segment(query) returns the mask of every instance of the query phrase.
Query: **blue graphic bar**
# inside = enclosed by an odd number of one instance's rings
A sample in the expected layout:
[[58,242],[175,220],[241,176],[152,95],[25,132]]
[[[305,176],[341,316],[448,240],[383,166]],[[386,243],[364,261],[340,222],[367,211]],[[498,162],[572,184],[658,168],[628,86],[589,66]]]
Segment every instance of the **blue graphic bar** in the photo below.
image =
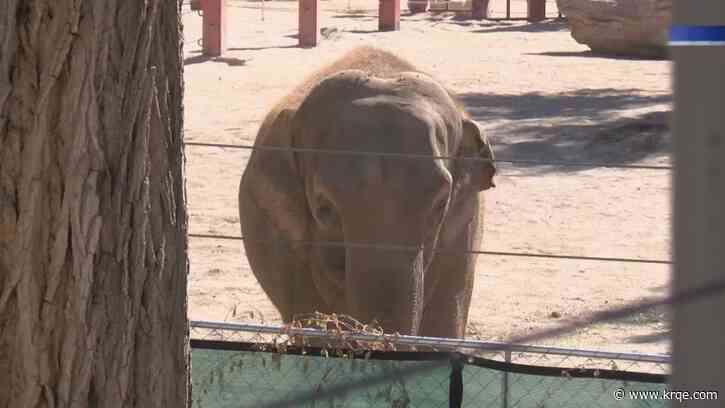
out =
[[720,46],[725,45],[725,26],[704,26],[682,25],[671,25],[669,32],[669,46]]

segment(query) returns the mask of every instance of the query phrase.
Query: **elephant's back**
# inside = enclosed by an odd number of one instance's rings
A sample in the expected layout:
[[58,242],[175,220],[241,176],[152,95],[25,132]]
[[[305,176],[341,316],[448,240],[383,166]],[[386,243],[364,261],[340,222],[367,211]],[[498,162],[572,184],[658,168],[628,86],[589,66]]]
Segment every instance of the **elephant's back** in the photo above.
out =
[[297,109],[305,98],[314,87],[327,77],[346,70],[359,70],[373,76],[382,77],[390,77],[402,72],[420,72],[416,67],[399,57],[387,51],[369,46],[361,46],[352,49],[340,57],[317,70],[310,75],[281,100],[277,105],[280,109]]
[[[266,115],[257,133],[255,140],[255,146],[264,145],[277,145],[275,141],[276,127],[285,119],[280,116],[284,110],[296,111],[314,88],[324,79],[343,71],[356,70],[361,71],[368,75],[380,78],[389,78],[405,72],[413,72],[423,74],[434,79],[431,75],[419,69],[411,63],[392,53],[372,46],[360,46],[352,49],[346,53],[315,71],[278,101]],[[453,100],[456,106],[463,116],[468,116],[457,95],[444,85],[440,84]]]
[[[327,77],[346,70],[357,70],[362,71],[371,76],[382,78],[390,78],[404,72],[416,72],[432,77],[433,76],[421,70],[413,64],[390,52],[371,46],[360,46],[354,48],[336,59],[315,71],[276,103],[268,116],[274,116],[276,112],[285,109],[291,109],[296,110],[314,87]],[[447,89],[451,96],[455,98],[454,93]]]
[[354,48],[330,63],[315,71],[278,101],[266,115],[257,133],[254,145],[267,145],[274,144],[274,134],[270,131],[280,119],[281,112],[285,110],[297,110],[301,104],[310,92],[314,88],[325,78],[345,70],[359,70],[371,75],[381,77],[390,77],[401,72],[420,72],[416,67],[399,57],[389,52],[370,46],[362,46]]

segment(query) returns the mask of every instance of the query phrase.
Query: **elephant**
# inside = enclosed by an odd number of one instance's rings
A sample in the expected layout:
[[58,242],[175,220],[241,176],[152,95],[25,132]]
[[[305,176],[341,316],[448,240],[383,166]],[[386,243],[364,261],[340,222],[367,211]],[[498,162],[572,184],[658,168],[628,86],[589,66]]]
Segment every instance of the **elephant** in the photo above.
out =
[[[253,274],[287,324],[298,314],[317,312],[348,315],[364,323],[377,322],[385,331],[411,335],[464,338],[474,282],[476,254],[464,250],[477,250],[481,241],[483,191],[493,187],[496,169],[492,147],[479,124],[466,113],[455,94],[429,75],[398,56],[377,47],[363,46],[352,50],[316,72],[273,106],[262,123],[239,185],[239,207],[244,246]],[[464,157],[480,158],[476,160],[458,160]]]

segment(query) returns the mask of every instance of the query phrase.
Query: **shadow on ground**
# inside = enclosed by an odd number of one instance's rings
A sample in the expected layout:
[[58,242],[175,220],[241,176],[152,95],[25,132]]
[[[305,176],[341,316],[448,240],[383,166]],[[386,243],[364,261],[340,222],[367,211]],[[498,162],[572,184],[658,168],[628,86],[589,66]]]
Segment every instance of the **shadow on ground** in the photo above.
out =
[[481,25],[481,28],[473,31],[475,33],[493,33],[516,32],[528,33],[551,32],[568,31],[566,20],[560,19],[551,19],[535,23],[520,23],[508,22],[498,22]]
[[[271,46],[249,47],[236,47],[228,48],[229,51],[259,51],[271,49],[279,49],[298,48],[298,44],[292,44],[288,45],[275,45]],[[297,38],[297,35],[287,35],[284,37],[293,38]]]
[[671,311],[669,306],[659,306],[641,312],[617,321],[617,323],[636,326],[648,326],[655,325],[660,326],[650,334],[629,336],[626,340],[629,343],[640,344],[653,343],[657,343],[670,340],[671,336]]
[[344,32],[354,34],[372,34],[381,32],[380,30],[376,29],[353,29],[349,30],[345,30]]
[[370,21],[377,20],[377,16],[374,12],[367,10],[352,10],[338,14],[333,15],[332,18],[337,19],[355,19],[361,21]]
[[[447,12],[434,12],[432,13],[428,12],[422,20],[435,23],[448,23],[467,27],[470,26],[483,24],[483,20],[472,19],[470,12],[461,13]],[[401,20],[405,17],[421,21],[421,14],[409,14],[405,16],[401,16]]]
[[571,52],[566,51],[564,52],[552,52],[530,53],[526,53],[522,55],[557,57],[567,57],[590,58],[617,60],[640,61],[658,61],[667,60],[667,58],[643,57],[619,55],[615,54],[596,53],[591,51]]
[[612,112],[639,108],[672,102],[672,94],[642,95],[643,91],[639,89],[623,89],[602,88],[598,89],[583,89],[573,92],[550,94],[544,94],[535,92],[520,94],[467,93],[458,94],[460,98],[471,115],[480,120],[502,119],[519,120],[542,118],[548,119],[557,118],[564,118],[600,121],[610,116]]
[[657,343],[665,341],[669,341],[671,338],[671,330],[664,330],[658,332],[646,335],[640,335],[630,336],[627,340],[628,343],[641,344],[653,343]]
[[184,65],[191,65],[200,63],[209,62],[225,63],[230,66],[242,66],[246,65],[247,60],[234,57],[211,57],[203,54],[201,55],[197,55],[190,57],[184,59]]
[[401,22],[410,21],[426,21],[435,24],[446,24],[455,25],[463,27],[471,27],[478,28],[469,32],[476,33],[517,32],[526,32],[530,33],[563,31],[568,30],[566,19],[552,18],[539,22],[534,23],[523,20],[481,20],[472,18],[470,12],[442,12],[438,13],[430,13],[423,17],[418,14],[413,14],[401,15]]
[[[643,95],[640,90],[586,89],[579,91],[561,94],[548,94],[530,93],[518,95],[504,95],[477,93],[463,93],[460,97],[470,115],[482,124],[504,120],[503,124],[489,129],[489,134],[494,144],[497,159],[531,161],[517,166],[543,172],[554,171],[563,172],[578,171],[599,167],[602,163],[619,164],[631,164],[647,158],[667,155],[670,151],[669,110],[652,111],[651,107],[672,103],[671,94]],[[628,110],[651,108],[647,113],[622,118],[618,115]],[[585,162],[590,164],[578,166],[561,166],[557,162]]]

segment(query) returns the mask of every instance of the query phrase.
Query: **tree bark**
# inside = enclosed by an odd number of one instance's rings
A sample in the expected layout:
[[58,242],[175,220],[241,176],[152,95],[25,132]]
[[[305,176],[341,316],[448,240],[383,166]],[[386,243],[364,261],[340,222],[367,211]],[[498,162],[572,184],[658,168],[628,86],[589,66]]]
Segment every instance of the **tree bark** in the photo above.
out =
[[144,0],[0,0],[0,407],[185,407],[188,400],[188,324],[186,316],[187,250],[183,145],[183,75],[180,1]]

